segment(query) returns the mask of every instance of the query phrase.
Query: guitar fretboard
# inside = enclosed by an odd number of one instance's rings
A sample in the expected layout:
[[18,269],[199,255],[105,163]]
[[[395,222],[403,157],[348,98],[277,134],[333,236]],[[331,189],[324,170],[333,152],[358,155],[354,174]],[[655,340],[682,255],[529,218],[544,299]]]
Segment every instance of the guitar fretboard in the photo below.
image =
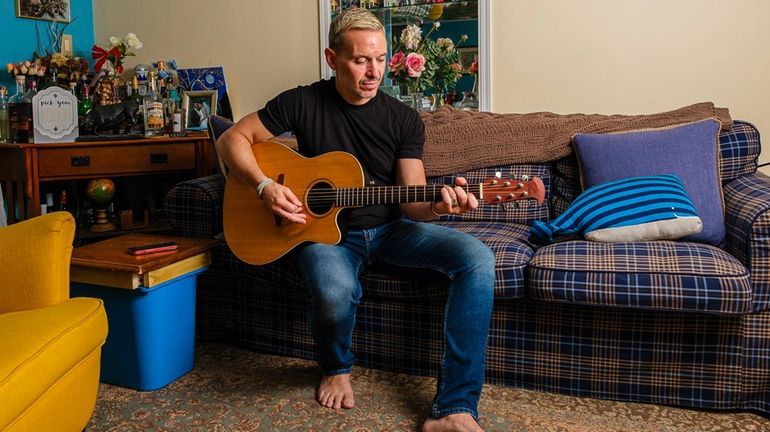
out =
[[[340,207],[352,207],[383,204],[392,204],[422,202],[434,202],[442,200],[440,192],[444,185],[432,184],[434,185],[404,186],[378,186],[359,188],[340,188],[334,189],[335,193],[335,206]],[[478,197],[482,185],[467,185],[464,189],[469,193],[473,193]]]

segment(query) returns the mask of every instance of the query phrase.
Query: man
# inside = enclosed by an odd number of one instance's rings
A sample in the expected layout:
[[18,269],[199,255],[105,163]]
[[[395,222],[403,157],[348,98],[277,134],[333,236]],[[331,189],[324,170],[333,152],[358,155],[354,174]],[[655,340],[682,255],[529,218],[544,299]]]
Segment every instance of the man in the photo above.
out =
[[197,121],[198,125],[202,130],[208,127],[208,121],[209,113],[208,104],[202,101],[195,101],[194,104],[194,111],[197,117]]
[[[430,220],[441,214],[458,214],[478,207],[477,197],[464,191],[465,179],[457,178],[455,187],[443,187],[440,202],[372,206],[350,210],[347,235],[340,245],[309,244],[298,249],[294,255],[309,296],[311,331],[318,347],[318,361],[323,373],[316,397],[322,406],[337,409],[354,407],[354,397],[350,376],[353,363],[351,348],[356,306],[362,295],[359,276],[364,266],[376,261],[407,269],[432,269],[443,273],[450,281],[443,328],[443,342],[437,393],[433,401],[431,417],[423,425],[423,431],[479,431],[477,405],[483,383],[486,343],[493,301],[494,257],[489,248],[473,237],[448,228],[415,221]],[[261,170],[252,153],[250,146],[290,130],[296,135],[300,152],[309,157],[336,150],[352,153],[362,164],[367,185],[421,185],[426,183],[422,154],[424,126],[417,112],[378,90],[385,68],[387,49],[383,26],[374,15],[364,9],[350,9],[337,16],[331,25],[325,59],[337,77],[283,92],[256,113],[247,116],[224,134],[218,144],[231,175],[236,175],[254,188],[274,214],[293,223],[306,223],[303,205],[292,190],[267,177]]]

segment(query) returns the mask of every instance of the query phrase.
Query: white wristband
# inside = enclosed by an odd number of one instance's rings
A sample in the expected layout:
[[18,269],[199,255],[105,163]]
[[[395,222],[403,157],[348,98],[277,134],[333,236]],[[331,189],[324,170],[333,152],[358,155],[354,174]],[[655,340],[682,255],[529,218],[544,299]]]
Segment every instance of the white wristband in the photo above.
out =
[[262,197],[262,193],[265,187],[274,182],[273,179],[269,178],[270,177],[265,177],[258,185],[256,189],[258,194],[260,198]]

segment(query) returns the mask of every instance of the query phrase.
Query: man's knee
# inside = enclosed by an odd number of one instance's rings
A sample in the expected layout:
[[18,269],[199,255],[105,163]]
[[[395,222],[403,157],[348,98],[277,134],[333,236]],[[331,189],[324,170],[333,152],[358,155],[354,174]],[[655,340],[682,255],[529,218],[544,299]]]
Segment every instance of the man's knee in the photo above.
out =
[[495,256],[492,250],[485,243],[469,234],[465,234],[461,245],[458,245],[463,261],[474,264],[474,267],[482,271],[490,272],[494,273],[495,261]]
[[349,283],[349,281],[341,279],[337,279],[335,284],[331,279],[329,284],[318,287],[314,295],[318,317],[327,321],[336,321],[340,319],[346,318],[353,312],[355,307],[359,302],[359,296],[357,291],[357,285]]

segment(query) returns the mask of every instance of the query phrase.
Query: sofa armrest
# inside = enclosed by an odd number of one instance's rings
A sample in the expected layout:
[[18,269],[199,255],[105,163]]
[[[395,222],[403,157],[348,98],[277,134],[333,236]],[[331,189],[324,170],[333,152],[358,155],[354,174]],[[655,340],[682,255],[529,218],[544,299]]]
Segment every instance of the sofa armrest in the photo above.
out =
[[738,259],[750,269],[754,291],[754,305],[767,305],[770,301],[770,177],[760,172],[739,177],[725,185],[724,190],[726,215],[725,219],[726,227],[726,250]]
[[205,238],[213,238],[223,231],[223,203],[225,180],[222,175],[218,174],[185,181],[177,184],[168,192],[164,200],[164,209],[175,233],[184,237]]

